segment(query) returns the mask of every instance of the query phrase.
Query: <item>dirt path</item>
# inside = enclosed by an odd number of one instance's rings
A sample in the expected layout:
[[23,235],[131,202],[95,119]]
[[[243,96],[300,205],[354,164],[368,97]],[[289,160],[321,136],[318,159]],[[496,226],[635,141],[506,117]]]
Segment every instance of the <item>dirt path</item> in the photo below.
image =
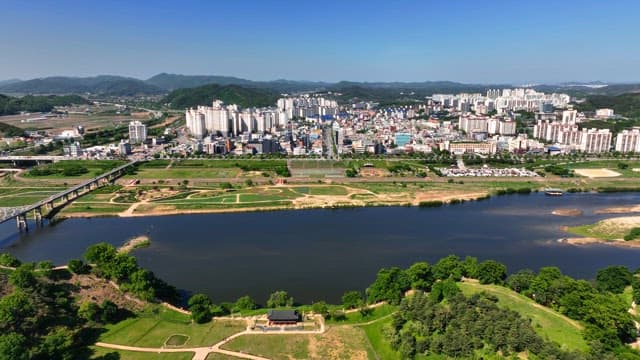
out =
[[149,202],[146,200],[142,200],[142,201],[134,203],[126,210],[118,214],[119,217],[130,217],[134,216],[134,211],[140,206],[144,204],[146,204]]

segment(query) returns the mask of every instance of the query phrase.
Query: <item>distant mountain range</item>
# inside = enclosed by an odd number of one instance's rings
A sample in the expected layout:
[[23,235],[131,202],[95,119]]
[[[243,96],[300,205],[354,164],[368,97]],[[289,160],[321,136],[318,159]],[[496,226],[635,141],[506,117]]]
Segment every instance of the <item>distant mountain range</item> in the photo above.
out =
[[[278,94],[314,91],[329,91],[342,93],[344,98],[356,98],[364,100],[398,100],[412,98],[421,98],[437,93],[483,92],[492,88],[512,88],[517,86],[506,84],[469,84],[447,81],[401,82],[357,82],[343,81],[337,83],[287,80],[257,81],[228,76],[202,75],[183,75],[162,73],[145,80],[128,77],[104,75],[92,77],[48,77],[21,81],[16,79],[0,81],[0,93],[11,94],[72,94],[109,96],[163,95],[178,89],[193,88],[211,84],[223,86],[233,85],[249,88],[259,89]],[[535,89],[547,92],[565,92],[575,96],[598,95],[615,95],[631,92],[640,92],[640,84],[607,84],[600,82],[579,83],[575,82],[549,85],[534,85]]]

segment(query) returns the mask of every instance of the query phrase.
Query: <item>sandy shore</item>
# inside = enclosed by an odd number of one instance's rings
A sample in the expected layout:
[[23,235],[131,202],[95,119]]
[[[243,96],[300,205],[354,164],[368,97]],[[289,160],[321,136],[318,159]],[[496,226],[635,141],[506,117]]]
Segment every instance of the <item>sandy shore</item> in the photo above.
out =
[[554,215],[563,216],[579,216],[583,215],[583,211],[579,209],[572,208],[569,208],[565,209],[556,209],[552,211],[553,216]]
[[625,241],[621,239],[611,240],[605,240],[596,238],[588,237],[573,237],[571,238],[567,238],[559,239],[558,242],[574,245],[583,245],[602,244],[621,247],[630,248],[640,248],[640,240]]
[[601,209],[599,209],[594,212],[597,214],[622,214],[632,212],[640,212],[640,205],[632,205],[628,206],[612,207]]

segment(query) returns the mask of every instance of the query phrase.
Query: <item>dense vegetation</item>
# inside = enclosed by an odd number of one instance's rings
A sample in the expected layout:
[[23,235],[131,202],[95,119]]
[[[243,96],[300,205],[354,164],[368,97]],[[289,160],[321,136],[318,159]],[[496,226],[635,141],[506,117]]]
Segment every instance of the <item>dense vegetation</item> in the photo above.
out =
[[103,76],[92,77],[51,77],[35,79],[7,84],[0,87],[0,92],[8,93],[31,94],[83,94],[87,93],[114,96],[129,96],[142,95],[161,94],[165,91],[155,86],[138,79],[116,76]]
[[123,290],[128,291],[140,298],[148,301],[152,301],[158,298],[171,303],[176,303],[180,300],[177,290],[157,277],[151,272],[138,266],[135,257],[124,253],[119,253],[112,245],[105,243],[99,243],[88,248],[84,256],[88,263],[95,264],[93,272],[103,278],[115,280]]
[[127,313],[108,300],[99,305],[93,302],[78,304],[74,300],[73,293],[77,290],[76,286],[67,281],[69,274],[65,271],[53,271],[51,262],[22,264],[7,254],[2,254],[2,263],[17,266],[16,270],[0,273],[0,313],[0,360],[21,360],[32,359],[39,360],[86,359],[91,355],[88,346],[94,343],[99,330],[103,324],[119,321]]
[[4,123],[0,123],[0,137],[9,137],[20,136],[24,135],[25,131],[24,130],[14,126]]
[[228,104],[236,104],[242,107],[259,107],[274,106],[280,94],[269,90],[231,85],[226,85],[210,84],[194,88],[180,89],[171,92],[168,96],[163,99],[163,103],[168,103],[172,108],[181,109],[210,104],[214,99],[218,99]]
[[[365,305],[383,301],[400,306],[383,329],[383,336],[402,358],[411,359],[430,355],[457,358],[488,358],[509,357],[524,353],[530,359],[640,359],[639,353],[624,345],[636,339],[637,333],[633,316],[628,311],[630,301],[621,294],[631,285],[633,301],[640,302],[640,279],[623,266],[611,266],[598,271],[594,282],[572,279],[554,267],[544,267],[537,272],[522,270],[509,276],[505,265],[493,260],[478,261],[475,257],[460,258],[451,254],[433,264],[418,262],[406,269],[394,267],[379,270],[374,282],[366,290],[366,300],[359,291],[347,291],[342,298],[342,311],[321,301],[313,304],[311,310],[335,321],[345,320],[345,309],[359,309],[363,318],[373,310]],[[70,274],[65,271],[52,271],[52,263],[24,264],[7,254],[0,254],[0,265],[17,268],[0,274],[0,359],[61,359],[86,358],[88,345],[95,341],[95,330],[104,324],[122,319],[123,311],[109,301],[76,303],[73,299],[74,285],[68,279]],[[178,299],[176,290],[155,277],[152,273],[139,267],[134,257],[117,251],[109,244],[101,243],[89,247],[84,255],[86,262],[78,259],[69,262],[69,271],[78,274],[88,273],[117,282],[121,289],[145,300],[153,301],[158,298],[174,302]],[[503,286],[530,298],[529,302],[552,309],[578,322],[589,345],[589,351],[571,352],[542,337],[529,319],[514,311],[505,309],[495,295],[484,293],[463,296],[457,282],[461,280]],[[243,296],[233,303],[214,304],[205,294],[195,294],[188,301],[194,322],[207,322],[214,316],[256,310],[259,306],[251,297]],[[293,298],[284,290],[272,292],[265,304],[271,308],[294,306]]]
[[[406,357],[429,352],[451,356],[467,356],[472,352],[482,349],[507,353],[526,349],[544,359],[553,356],[557,358],[615,358],[640,359],[640,355],[623,345],[635,340],[637,334],[632,315],[627,312],[630,306],[620,294],[628,285],[640,285],[626,267],[614,266],[600,270],[597,275],[595,285],[583,280],[576,280],[562,274],[557,267],[544,267],[536,274],[530,270],[523,270],[507,278],[505,265],[489,260],[479,263],[471,256],[462,260],[452,255],[439,260],[436,264],[417,263],[405,270],[397,268],[381,269],[374,283],[366,290],[368,303],[386,301],[392,304],[401,304],[401,310],[393,322],[394,329],[389,336],[392,345]],[[512,314],[500,312],[487,305],[487,296],[468,299],[460,296],[455,282],[464,277],[478,279],[481,283],[503,285],[534,300],[538,303],[585,324],[584,337],[590,342],[591,354],[567,354],[533,336],[522,319]],[[405,292],[412,290],[430,292],[429,299],[420,296],[413,302],[404,298]],[[481,333],[479,321],[486,327],[486,323],[491,322],[495,325],[490,333]],[[448,321],[440,322],[435,317],[438,311],[445,311]],[[634,287],[634,293],[640,297],[640,290]],[[446,306],[436,305],[446,299]]]
[[613,109],[615,113],[626,117],[635,118],[640,118],[640,94],[636,93],[628,93],[616,96],[596,95],[587,97],[585,102],[578,104],[577,108],[580,111],[594,111],[601,108],[609,108]]
[[11,115],[20,113],[21,111],[32,112],[49,112],[56,106],[65,106],[73,104],[86,104],[89,102],[84,98],[76,95],[58,96],[34,96],[30,95],[21,97],[12,97],[0,94],[0,115]]
[[400,352],[403,359],[412,359],[418,354],[428,354],[445,355],[452,358],[479,358],[483,355],[490,356],[499,352],[506,357],[516,353],[529,352],[529,359],[570,358],[570,355],[560,350],[557,345],[543,340],[535,331],[530,322],[516,312],[499,308],[496,304],[497,299],[487,294],[476,294],[468,298],[457,291],[449,292],[443,299],[420,292],[404,299],[398,312],[394,314],[391,329],[388,335],[392,347]]

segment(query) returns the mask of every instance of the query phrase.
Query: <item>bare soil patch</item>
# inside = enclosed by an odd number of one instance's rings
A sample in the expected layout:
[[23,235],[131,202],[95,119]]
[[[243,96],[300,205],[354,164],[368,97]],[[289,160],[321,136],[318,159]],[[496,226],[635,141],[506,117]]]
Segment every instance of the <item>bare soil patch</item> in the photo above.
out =
[[601,209],[596,210],[595,213],[598,214],[623,214],[633,212],[640,212],[640,205],[632,205],[630,206],[626,206],[612,207]]
[[77,294],[78,298],[78,303],[89,301],[99,304],[106,300],[112,301],[114,303],[119,307],[134,312],[143,310],[145,306],[145,303],[139,300],[129,297],[107,281],[103,279],[98,278],[93,275],[80,275],[74,274],[68,282],[77,286],[78,290]]
[[610,177],[616,177],[621,175],[621,174],[615,171],[609,169],[605,169],[604,168],[600,169],[575,169],[575,173],[579,175],[591,178]]

